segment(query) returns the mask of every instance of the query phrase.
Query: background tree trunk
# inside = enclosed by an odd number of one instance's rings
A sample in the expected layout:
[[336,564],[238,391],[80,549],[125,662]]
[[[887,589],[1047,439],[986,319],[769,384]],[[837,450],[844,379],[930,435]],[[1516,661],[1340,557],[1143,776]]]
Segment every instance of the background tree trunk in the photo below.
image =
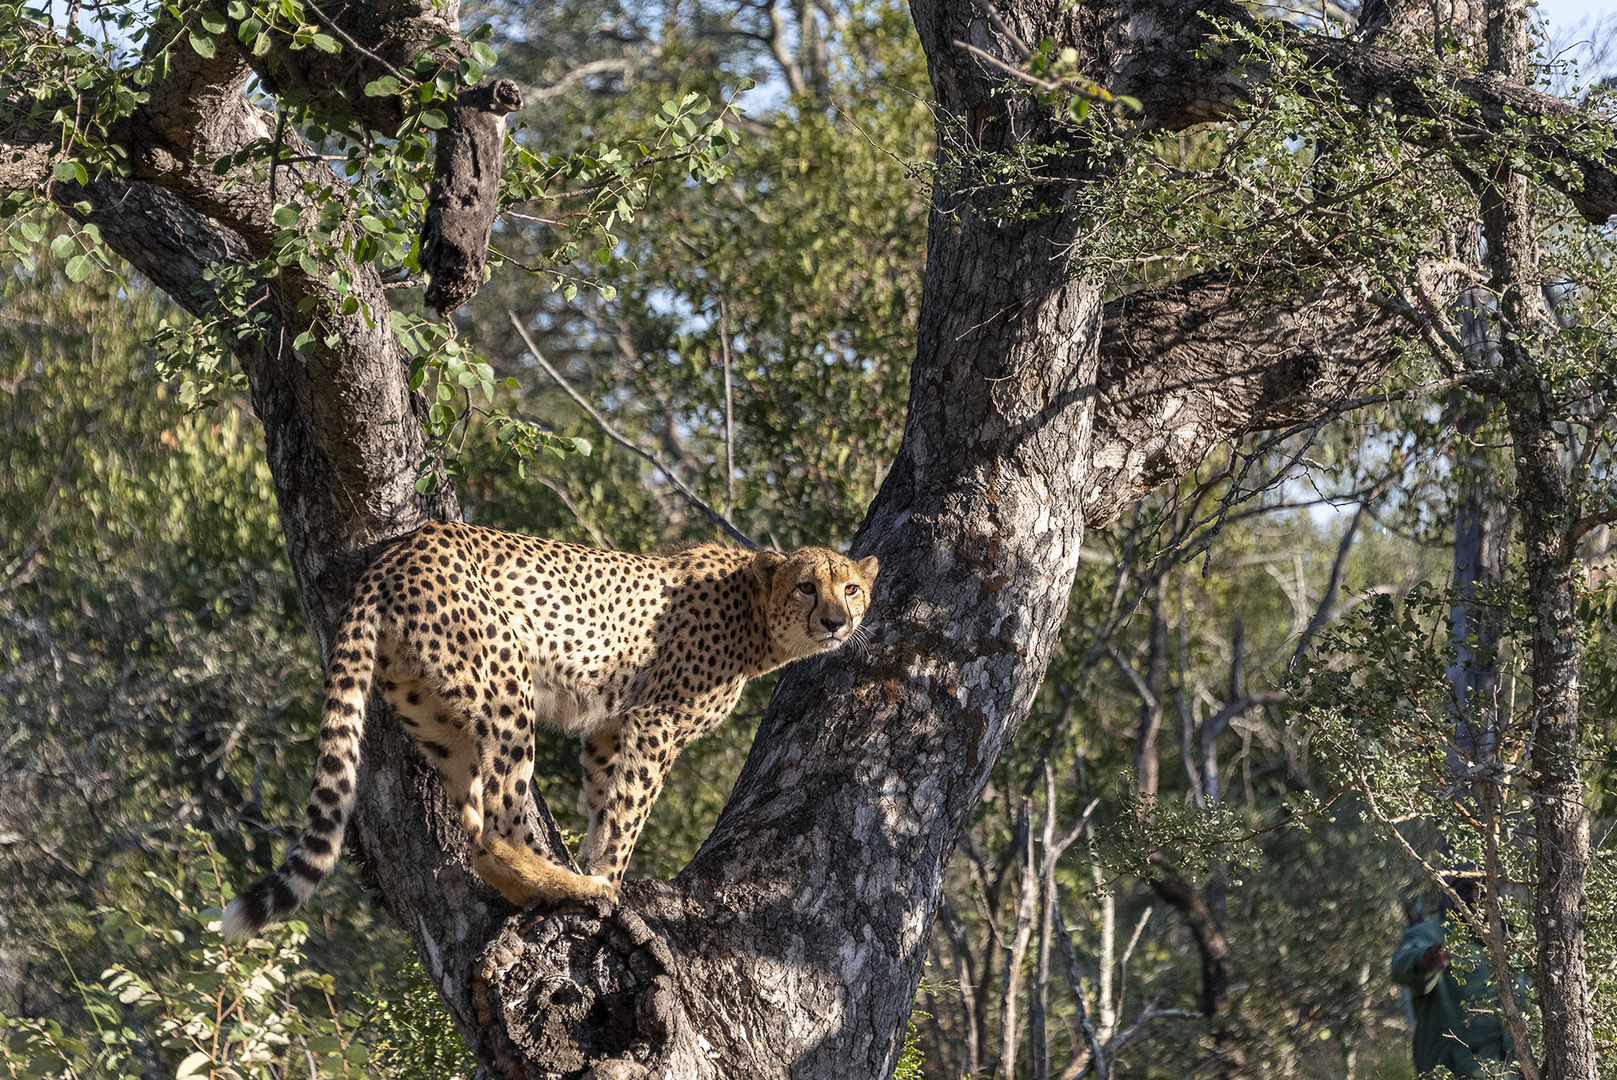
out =
[[[1541,290],[1527,179],[1504,158],[1494,168],[1481,190],[1492,290],[1498,298],[1501,370],[1506,388],[1503,396],[1516,463],[1516,508],[1525,555],[1526,594],[1529,606],[1533,725],[1534,815],[1538,872],[1534,916],[1537,939],[1536,987],[1544,1023],[1543,1075],[1549,1080],[1594,1080],[1596,1073],[1584,920],[1590,837],[1582,780],[1578,674],[1580,655],[1574,565],[1579,507],[1564,462],[1574,450],[1549,418],[1561,414],[1552,400],[1542,345],[1552,319]],[[1490,70],[1523,85],[1531,76],[1526,0],[1489,0],[1487,36]]]

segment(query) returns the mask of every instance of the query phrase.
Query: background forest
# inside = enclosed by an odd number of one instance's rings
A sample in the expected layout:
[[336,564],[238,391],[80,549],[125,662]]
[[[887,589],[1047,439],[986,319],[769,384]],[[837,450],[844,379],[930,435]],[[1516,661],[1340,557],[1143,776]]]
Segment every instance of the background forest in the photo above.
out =
[[[956,853],[899,1075],[1075,1077],[1097,1065],[1131,1076],[1241,1075],[1356,1078],[1410,1076],[1406,1010],[1386,962],[1407,921],[1434,910],[1435,890],[1411,852],[1438,866],[1483,855],[1468,792],[1439,781],[1434,763],[1461,751],[1481,709],[1512,715],[1524,628],[1507,504],[1513,479],[1499,412],[1460,388],[1431,398],[1377,401],[1331,423],[1230,447],[1087,536],[1065,634],[1034,713],[999,766]],[[205,1075],[443,1077],[474,1068],[398,928],[368,906],[362,872],[349,864],[258,950],[227,952],[208,931],[222,892],[271,868],[300,813],[317,737],[318,660],[287,563],[268,470],[239,382],[224,373],[199,395],[197,375],[171,379],[153,342],[188,333],[193,321],[135,275],[71,273],[61,253],[6,264],[0,291],[0,1001],[7,1076]],[[675,178],[651,193],[604,266],[579,259],[580,290],[522,272],[566,240],[564,222],[511,213],[493,237],[502,265],[459,321],[459,334],[505,379],[502,407],[592,448],[516,467],[505,444],[468,426],[455,479],[475,522],[632,551],[715,535],[713,523],[666,482],[670,473],[766,543],[847,545],[900,442],[915,339],[933,158],[930,89],[906,8],[889,3],[560,0],[543,6],[501,1],[465,9],[499,44],[499,71],[525,87],[514,138],[535,152],[564,154],[639,136],[667,102],[753,80],[723,180],[712,188]],[[1594,838],[1589,944],[1602,1052],[1617,1041],[1609,744],[1616,693],[1609,527],[1583,537],[1587,763]],[[773,683],[762,679],[726,726],[686,751],[636,851],[631,876],[670,876],[687,862],[725,802]],[[563,827],[579,828],[576,747],[553,734],[542,741],[537,776]],[[1115,289],[1203,268],[1193,251],[1132,264]],[[1158,149],[1186,166],[1222,152],[1229,132],[1212,127]],[[1522,902],[1524,873],[1508,842],[1496,859],[1507,905]],[[1531,918],[1508,919],[1513,958],[1529,969]],[[1542,244],[1568,242],[1546,209]],[[1497,807],[1507,839],[1523,805]]]

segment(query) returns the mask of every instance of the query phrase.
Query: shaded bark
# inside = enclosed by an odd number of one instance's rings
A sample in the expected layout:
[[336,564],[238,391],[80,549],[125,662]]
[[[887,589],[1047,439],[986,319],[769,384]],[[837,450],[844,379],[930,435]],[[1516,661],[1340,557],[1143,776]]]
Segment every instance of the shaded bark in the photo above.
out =
[[1164,857],[1158,854],[1150,860],[1160,873],[1149,880],[1153,891],[1178,911],[1191,931],[1200,955],[1202,975],[1200,1002],[1201,1011],[1212,1025],[1212,1066],[1216,1075],[1232,1080],[1246,1075],[1246,1059],[1234,1026],[1230,993],[1233,954],[1227,937],[1201,892],[1184,879]]

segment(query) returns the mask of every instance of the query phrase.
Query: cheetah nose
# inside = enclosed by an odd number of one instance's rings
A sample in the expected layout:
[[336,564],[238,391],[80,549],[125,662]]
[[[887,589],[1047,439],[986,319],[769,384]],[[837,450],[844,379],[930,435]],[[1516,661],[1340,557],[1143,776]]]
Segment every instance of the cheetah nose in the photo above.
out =
[[829,632],[834,633],[844,626],[846,622],[846,618],[835,618],[825,617],[820,620],[823,627]]

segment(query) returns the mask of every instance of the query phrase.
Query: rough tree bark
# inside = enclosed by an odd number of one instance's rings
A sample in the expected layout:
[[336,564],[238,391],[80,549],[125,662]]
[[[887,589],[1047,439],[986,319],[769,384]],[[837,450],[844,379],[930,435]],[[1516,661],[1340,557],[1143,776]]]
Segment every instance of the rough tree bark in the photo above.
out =
[[[1480,189],[1492,291],[1498,299],[1500,375],[1516,470],[1515,506],[1523,548],[1529,609],[1533,739],[1531,792],[1533,797],[1537,870],[1534,921],[1537,937],[1536,989],[1544,1024],[1542,1075],[1548,1080],[1593,1080],[1597,1077],[1585,939],[1585,885],[1590,857],[1590,833],[1582,780],[1576,563],[1580,510],[1577,477],[1567,469],[1576,452],[1551,383],[1545,346],[1554,320],[1544,301],[1528,180],[1505,155],[1490,171]],[[1487,0],[1488,68],[1502,78],[1525,86],[1532,76],[1527,0]]]
[[[351,833],[387,906],[407,929],[477,1054],[500,1076],[885,1077],[891,1072],[925,954],[945,863],[994,762],[1024,720],[1060,631],[1083,532],[1144,492],[1195,467],[1215,442],[1315,415],[1373,381],[1395,358],[1392,318],[1335,285],[1291,297],[1244,293],[1238,274],[1212,275],[1103,307],[1099,284],[1068,279],[1061,257],[1082,203],[1102,196],[1104,182],[1029,99],[1003,94],[999,75],[953,43],[959,39],[1014,63],[1013,45],[972,0],[913,0],[946,138],[995,151],[1022,139],[1048,144],[1069,184],[1048,186],[1040,217],[1003,221],[968,166],[945,168],[929,230],[929,259],[904,444],[853,548],[883,558],[868,652],[795,666],[782,679],[727,808],[696,858],[675,880],[628,882],[614,912],[517,913],[470,874],[459,828],[427,770],[384,716],[368,724],[361,798]],[[385,327],[341,321],[341,342],[301,355],[289,343],[310,326],[297,301],[328,286],[290,266],[261,292],[271,332],[238,350],[265,433],[293,566],[323,647],[356,575],[377,543],[456,510],[452,497],[415,495],[422,403],[407,391],[404,355]],[[129,151],[130,178],[51,188],[65,207],[84,201],[111,245],[180,301],[200,311],[206,263],[262,256],[274,232],[272,192],[242,176],[227,190],[210,164],[272,134],[275,119],[240,96],[252,63],[273,87],[315,89],[335,108],[364,99],[372,61],[331,63],[304,49],[248,59],[222,34],[214,61],[180,56],[148,106],[113,136]],[[1223,115],[1263,73],[1195,53],[1209,28],[1194,12],[1220,6],[1153,0],[1016,0],[1001,13],[1020,38],[1071,41],[1099,82],[1144,100],[1149,124],[1167,129]],[[375,0],[342,7],[343,30],[395,65],[457,19],[456,6]],[[1321,63],[1420,115],[1415,79],[1433,64],[1349,42],[1299,37]],[[1617,213],[1617,179],[1607,165],[1546,144],[1582,172],[1586,213]],[[1566,106],[1497,79],[1462,84],[1496,118],[1503,103],[1551,112]],[[52,137],[11,116],[0,138],[27,151]],[[345,267],[377,312],[387,308],[373,267]],[[10,163],[5,179],[49,167],[49,153],[28,152]]]

